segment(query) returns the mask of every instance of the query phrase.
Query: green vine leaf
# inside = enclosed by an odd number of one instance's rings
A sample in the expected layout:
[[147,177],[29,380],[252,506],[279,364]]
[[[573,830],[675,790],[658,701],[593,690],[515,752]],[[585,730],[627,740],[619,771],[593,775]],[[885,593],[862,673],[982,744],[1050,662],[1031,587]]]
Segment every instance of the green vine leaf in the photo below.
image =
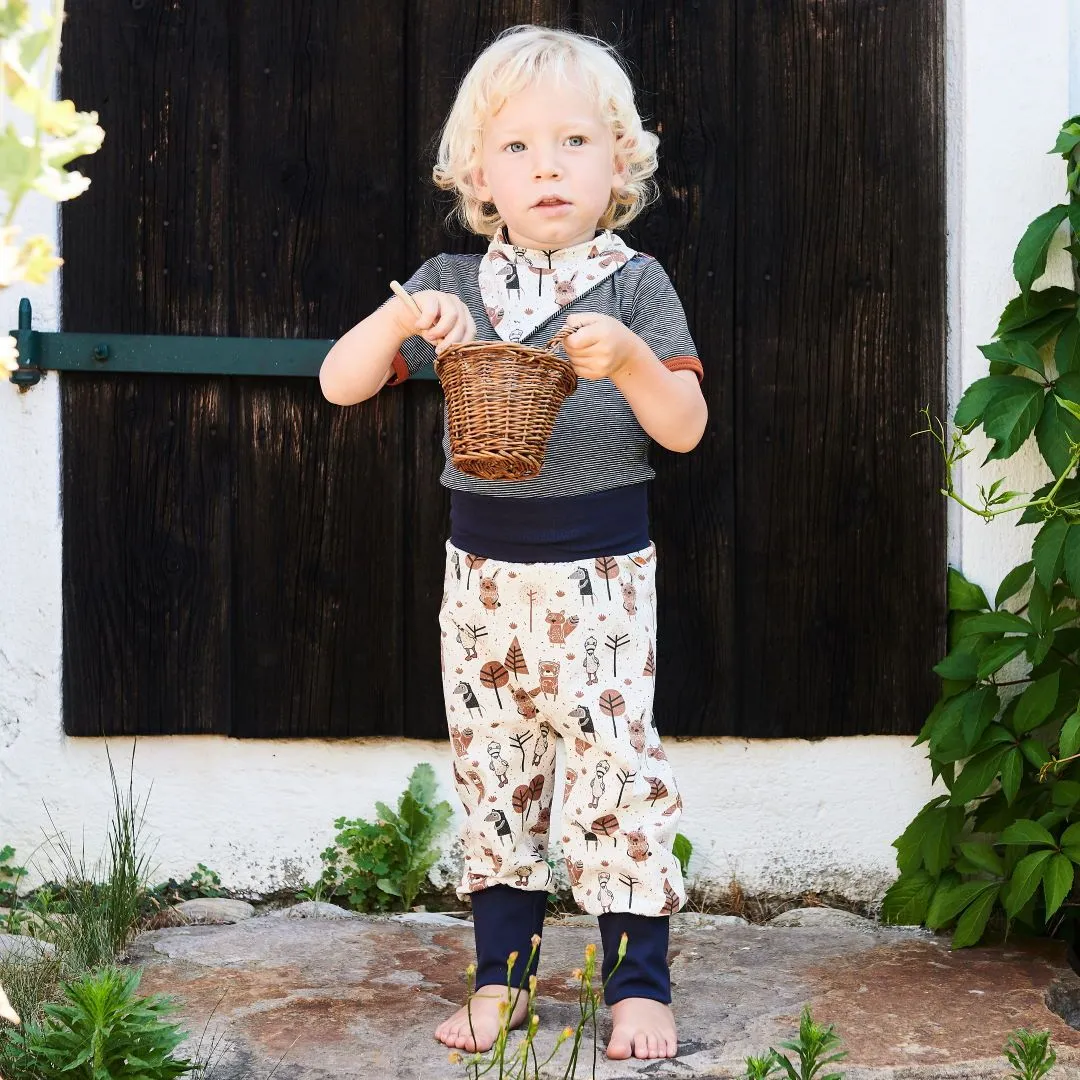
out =
[[937,880],[924,870],[917,870],[913,872],[904,872],[889,888],[882,899],[881,918],[883,923],[899,925],[919,925],[924,921],[937,885]]
[[982,588],[971,582],[959,571],[949,566],[947,578],[947,603],[950,611],[983,611],[990,607]]
[[1029,293],[1032,285],[1045,271],[1048,249],[1055,234],[1068,215],[1068,204],[1058,204],[1039,216],[1030,223],[1015,250],[1013,261],[1013,273],[1024,294]]
[[972,383],[963,393],[954,414],[954,423],[957,427],[964,428],[982,420],[984,412],[989,403],[1000,393],[1019,388],[1021,383],[1031,383],[1027,378],[1014,375],[989,375]]
[[1059,395],[1055,394],[1055,399],[1059,405],[1075,418],[1080,420],[1080,405],[1077,404]]
[[1000,608],[1003,603],[1015,595],[1026,585],[1032,574],[1034,567],[1034,563],[1030,561],[1013,568],[1003,579],[995,597],[994,608]]
[[1019,697],[1013,717],[1013,728],[1018,735],[1023,735],[1042,724],[1050,714],[1056,704],[1059,690],[1060,672],[1056,670],[1031,684]]
[[1062,568],[1065,579],[1074,596],[1080,596],[1080,552],[1080,528],[1069,527],[1066,533],[1063,549],[1063,559]]
[[1034,893],[1041,881],[1044,865],[1055,852],[1049,850],[1040,850],[1026,855],[1015,868],[1004,899],[1004,906],[1007,914],[1012,917],[1021,909]]
[[960,883],[950,883],[942,882],[936,890],[925,920],[926,926],[931,929],[939,929],[950,922],[980,894],[990,888],[995,888],[995,884],[980,880]]
[[1018,748],[1013,747],[1006,752],[1001,764],[1001,788],[1004,793],[1008,804],[1012,805],[1018,793],[1022,779],[1024,756]]
[[995,903],[1002,887],[991,885],[974,900],[959,918],[950,947],[956,949],[975,944],[981,938]]
[[1028,614],[1032,625],[1038,634],[1042,635],[1047,632],[1051,613],[1050,606],[1050,600],[1047,590],[1037,578],[1033,583],[1029,597],[1028,606]]
[[1071,152],[1080,141],[1080,125],[1073,123],[1066,123],[1058,133],[1057,140],[1050,153],[1059,153],[1068,158]]
[[[1031,328],[1046,318],[1057,319],[1064,313],[1066,322],[1077,305],[1077,295],[1071,289],[1056,286],[1043,290],[1038,290],[1016,297],[1006,305],[994,334],[995,338],[1006,337],[1022,337],[1027,340],[1032,340]],[[1025,334],[1018,333],[1026,329],[1030,332]],[[1035,339],[1034,344],[1041,344]]]
[[967,762],[954,784],[950,798],[951,804],[962,806],[974,799],[983,795],[998,772],[998,768],[1006,750],[1002,747],[997,746],[976,755]]
[[[1080,748],[1080,710],[1069,716],[1063,725],[1059,739],[1059,757],[1069,757],[1077,753]],[[1055,792],[1062,787],[1064,783],[1077,783],[1062,781],[1055,786]],[[1080,782],[1075,785],[1080,798]]]
[[1042,412],[1036,425],[1035,432],[1036,441],[1040,452],[1054,476],[1059,477],[1068,469],[1071,458],[1071,442],[1080,442],[1080,421],[1061,405],[1060,394],[1048,393],[1044,397]]
[[1047,589],[1051,588],[1061,573],[1064,559],[1064,548],[1066,536],[1069,527],[1067,521],[1062,518],[1056,518],[1046,522],[1036,537],[1032,549],[1036,575]]
[[1031,434],[1042,412],[1044,393],[1040,385],[1029,379],[1018,379],[1024,385],[1000,392],[990,401],[983,414],[983,427],[988,437],[995,440],[995,445],[987,455],[985,461],[1008,458],[1017,452]]
[[1005,344],[1012,362],[1016,365],[1024,367],[1037,373],[1045,380],[1046,373],[1042,358],[1030,342],[1023,340],[1007,340]]
[[994,875],[1000,876],[1004,875],[1004,864],[999,854],[987,843],[969,842],[958,844],[959,850],[968,860],[981,869],[985,870]]
[[1056,852],[1046,865],[1043,875],[1043,883],[1046,906],[1046,917],[1048,918],[1056,912],[1070,891],[1074,878],[1074,867],[1068,856]]
[[1029,738],[1022,741],[1019,749],[1036,770],[1040,770],[1050,759],[1048,752],[1041,742],[1033,738]]
[[977,673],[978,679],[986,679],[999,670],[1026,649],[1027,638],[1010,638],[1005,640],[991,643],[986,649],[981,652]]
[[1020,616],[1006,611],[996,611],[984,614],[979,614],[965,621],[961,631],[961,637],[984,633],[1017,633],[1030,634],[1034,632],[1036,628],[1032,623]]
[[1054,838],[1046,828],[1035,821],[1030,819],[1019,819],[1011,824],[1003,831],[999,842],[1003,844],[1041,844],[1056,847],[1056,842]]
[[1074,318],[1063,327],[1055,345],[1054,356],[1055,366],[1059,375],[1072,374],[1080,370],[1080,321]]

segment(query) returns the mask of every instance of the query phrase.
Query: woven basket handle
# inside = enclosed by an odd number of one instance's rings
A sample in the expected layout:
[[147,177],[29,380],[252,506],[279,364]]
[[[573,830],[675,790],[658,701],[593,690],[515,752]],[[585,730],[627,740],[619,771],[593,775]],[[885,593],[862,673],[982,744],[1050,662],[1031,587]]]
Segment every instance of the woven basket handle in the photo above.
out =
[[574,333],[576,328],[572,328],[564,325],[548,342],[544,348],[545,350],[554,354],[556,347],[562,344],[567,337]]

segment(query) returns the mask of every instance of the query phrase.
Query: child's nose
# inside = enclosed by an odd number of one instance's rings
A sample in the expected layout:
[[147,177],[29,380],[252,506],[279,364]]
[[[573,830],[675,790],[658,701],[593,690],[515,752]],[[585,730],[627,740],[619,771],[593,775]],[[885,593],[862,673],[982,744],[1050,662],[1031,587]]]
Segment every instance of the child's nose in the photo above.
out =
[[539,151],[534,163],[534,172],[537,179],[561,176],[562,172],[562,167],[555,153],[548,151]]

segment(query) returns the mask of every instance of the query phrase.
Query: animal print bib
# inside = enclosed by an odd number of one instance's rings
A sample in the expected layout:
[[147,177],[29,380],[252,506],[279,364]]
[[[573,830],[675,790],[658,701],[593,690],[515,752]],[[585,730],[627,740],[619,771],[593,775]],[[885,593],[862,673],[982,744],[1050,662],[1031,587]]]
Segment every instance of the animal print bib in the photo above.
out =
[[499,337],[508,342],[520,342],[564,307],[614,273],[636,253],[609,229],[590,240],[562,249],[538,250],[512,245],[506,241],[505,225],[496,234],[480,264],[478,284],[489,320]]

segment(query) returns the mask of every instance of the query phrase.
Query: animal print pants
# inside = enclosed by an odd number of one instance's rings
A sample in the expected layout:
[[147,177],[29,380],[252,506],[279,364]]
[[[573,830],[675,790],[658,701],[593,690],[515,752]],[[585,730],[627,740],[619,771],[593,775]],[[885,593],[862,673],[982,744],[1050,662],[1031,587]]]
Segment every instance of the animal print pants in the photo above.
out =
[[629,912],[654,916],[675,913],[686,900],[680,867],[671,850],[683,804],[652,717],[656,635],[655,549],[576,562],[514,563],[476,557],[448,544],[444,596],[440,614],[442,671],[456,786],[468,816],[463,831],[465,870],[458,897],[497,884],[542,891],[553,885],[548,857],[550,809],[554,792],[556,737],[565,743],[567,766],[562,807],[561,849],[577,903],[587,913]]

